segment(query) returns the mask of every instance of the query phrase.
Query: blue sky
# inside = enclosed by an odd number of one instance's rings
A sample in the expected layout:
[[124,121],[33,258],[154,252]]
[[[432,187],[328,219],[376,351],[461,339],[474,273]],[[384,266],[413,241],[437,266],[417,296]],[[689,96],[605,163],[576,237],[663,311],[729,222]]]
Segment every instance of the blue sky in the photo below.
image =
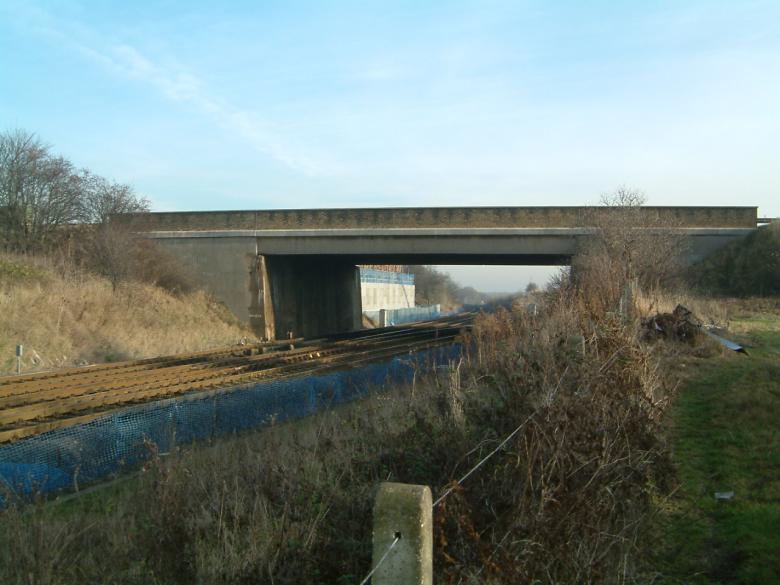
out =
[[0,127],[30,129],[78,165],[135,186],[158,210],[432,205],[578,205],[598,202],[599,194],[622,184],[645,190],[652,205],[758,205],[763,215],[780,215],[780,2],[500,2],[231,2],[20,2],[0,0]]

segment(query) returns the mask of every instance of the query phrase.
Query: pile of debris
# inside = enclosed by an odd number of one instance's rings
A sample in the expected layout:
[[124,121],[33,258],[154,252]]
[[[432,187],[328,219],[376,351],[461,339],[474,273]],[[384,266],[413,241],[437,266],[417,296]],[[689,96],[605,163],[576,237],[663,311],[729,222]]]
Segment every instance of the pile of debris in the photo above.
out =
[[672,313],[659,313],[643,321],[642,325],[647,338],[661,338],[672,339],[695,345],[700,342],[703,337],[702,323],[688,308],[678,304]]
[[713,339],[725,347],[737,352],[747,354],[745,350],[741,345],[717,335],[706,326],[688,309],[679,303],[672,313],[659,313],[647,319],[642,321],[642,325],[645,339],[655,339],[659,338],[672,339],[694,345],[699,344],[705,335]]

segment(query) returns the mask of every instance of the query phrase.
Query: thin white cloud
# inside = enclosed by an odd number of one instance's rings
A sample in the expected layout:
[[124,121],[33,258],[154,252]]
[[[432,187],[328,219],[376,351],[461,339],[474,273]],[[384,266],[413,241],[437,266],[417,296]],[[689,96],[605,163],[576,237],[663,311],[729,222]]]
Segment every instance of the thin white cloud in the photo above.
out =
[[9,8],[18,25],[26,29],[77,52],[117,76],[149,86],[171,102],[188,105],[223,128],[238,135],[258,152],[291,169],[309,175],[330,174],[335,166],[310,153],[286,143],[277,136],[253,113],[237,107],[212,93],[198,76],[182,65],[170,65],[142,53],[138,48],[124,43],[112,43],[81,23],[59,19],[41,8],[18,4]]

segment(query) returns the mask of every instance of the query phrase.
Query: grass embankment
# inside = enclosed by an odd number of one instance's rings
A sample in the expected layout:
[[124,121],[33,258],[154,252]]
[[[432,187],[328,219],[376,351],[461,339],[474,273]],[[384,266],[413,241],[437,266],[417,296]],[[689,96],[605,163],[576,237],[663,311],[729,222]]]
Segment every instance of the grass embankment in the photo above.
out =
[[16,372],[15,344],[24,344],[23,370],[27,372],[69,366],[140,358],[205,349],[211,347],[236,343],[251,333],[241,326],[228,310],[202,292],[175,295],[151,284],[124,282],[115,289],[107,279],[73,267],[57,267],[49,260],[0,255],[0,375]]
[[[753,584],[780,583],[780,312],[776,310],[745,314],[732,321],[730,329],[748,347],[749,357],[728,352],[713,358],[685,361],[684,382],[672,411],[674,459],[679,471],[680,486],[665,521],[663,533],[664,547],[658,568],[665,575],[667,583],[736,583]],[[733,500],[716,502],[714,492],[735,492]]]

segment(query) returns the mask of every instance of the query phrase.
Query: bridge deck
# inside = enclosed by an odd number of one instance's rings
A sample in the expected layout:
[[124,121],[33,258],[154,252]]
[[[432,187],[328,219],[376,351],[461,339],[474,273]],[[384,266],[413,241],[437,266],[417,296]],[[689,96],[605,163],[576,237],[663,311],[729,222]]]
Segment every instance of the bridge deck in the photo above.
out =
[[[616,208],[594,207],[450,207],[444,208],[311,209],[285,210],[162,212],[119,216],[119,221],[131,221],[138,231],[255,230],[342,229],[435,228],[574,228],[596,225],[598,217],[615,212]],[[661,226],[715,228],[755,228],[757,224],[757,207],[643,207],[636,218],[642,226]]]

